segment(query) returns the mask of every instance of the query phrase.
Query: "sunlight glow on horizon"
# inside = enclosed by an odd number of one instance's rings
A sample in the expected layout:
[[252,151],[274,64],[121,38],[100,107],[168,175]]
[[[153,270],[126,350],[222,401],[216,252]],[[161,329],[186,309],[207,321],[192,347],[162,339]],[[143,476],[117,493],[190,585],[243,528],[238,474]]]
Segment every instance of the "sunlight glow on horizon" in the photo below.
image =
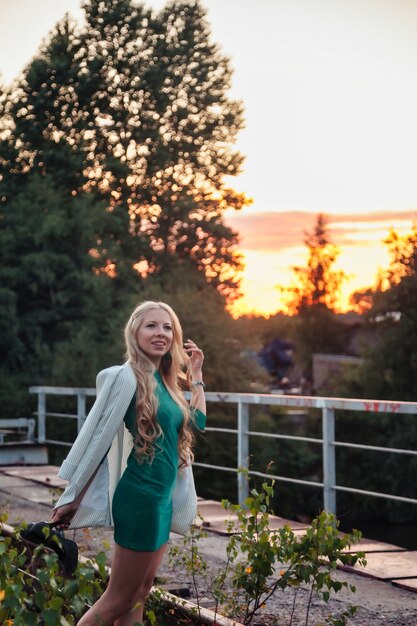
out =
[[[234,72],[230,96],[244,101],[246,125],[237,138],[236,147],[246,158],[242,174],[232,179],[226,177],[227,184],[253,198],[253,204],[241,211],[242,215],[259,217],[259,224],[244,224],[226,211],[224,221],[241,234],[241,248],[246,264],[242,284],[244,295],[231,309],[235,315],[251,312],[270,315],[282,309],[282,295],[276,285],[289,286],[293,278],[292,266],[306,264],[303,230],[310,230],[315,215],[322,212],[330,217],[329,234],[340,250],[337,266],[351,276],[342,288],[341,307],[348,307],[349,293],[375,284],[378,269],[386,270],[389,264],[388,252],[381,241],[388,236],[390,225],[401,234],[411,231],[411,222],[394,216],[417,211],[417,186],[416,167],[417,125],[415,113],[417,109],[417,3],[406,0],[314,0],[261,0],[200,0],[206,10],[214,41],[230,59]],[[18,3],[0,2],[0,71],[7,82],[11,81],[29,61],[50,29],[68,11],[80,22],[82,17],[81,0],[19,0]],[[387,220],[354,220],[352,216],[373,213],[387,214]],[[265,224],[268,214],[286,214],[281,223]],[[158,10],[166,4],[165,0],[145,0],[145,5]]]
[[[294,277],[293,266],[305,267],[308,256],[307,248],[301,245],[279,250],[245,250],[243,246],[244,261],[246,265],[242,283],[243,297],[236,301],[230,309],[233,316],[238,317],[242,315],[259,315],[268,317],[285,310],[285,297],[280,288],[285,288],[292,284]],[[373,238],[365,237],[356,237],[358,243],[338,245],[340,253],[334,265],[334,270],[341,270],[348,276],[342,283],[339,300],[339,312],[345,312],[351,309],[349,301],[353,292],[371,287],[375,287],[379,272],[386,272],[390,263],[388,249],[382,242],[388,236],[391,225],[387,224],[386,229],[375,229]],[[405,235],[411,232],[412,223],[403,221],[393,227],[398,234]]]
[[[280,287],[284,289],[290,285],[294,278],[293,266],[305,266],[307,258],[306,250],[300,247],[280,252],[262,252],[252,251],[244,252],[244,260],[247,265],[242,283],[243,297],[235,302],[230,310],[233,316],[250,315],[270,316],[285,310],[285,295],[281,292]],[[346,246],[334,267],[335,270],[343,270],[348,277],[341,287],[339,303],[339,312],[344,312],[350,309],[349,298],[354,291],[375,286],[377,275],[374,268],[384,270],[388,267],[389,259],[387,252],[381,246],[369,244],[366,249],[361,249],[359,256],[357,246]],[[370,254],[373,260],[372,265],[368,263]]]

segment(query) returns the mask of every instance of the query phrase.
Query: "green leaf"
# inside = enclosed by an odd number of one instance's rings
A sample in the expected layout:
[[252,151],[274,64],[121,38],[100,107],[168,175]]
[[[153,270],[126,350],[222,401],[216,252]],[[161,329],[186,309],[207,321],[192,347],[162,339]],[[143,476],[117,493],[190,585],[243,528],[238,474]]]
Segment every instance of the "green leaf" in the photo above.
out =
[[57,610],[48,608],[49,609],[45,609],[41,612],[41,616],[45,622],[45,626],[60,626],[60,618],[59,613]]
[[39,591],[35,593],[33,597],[35,605],[40,609],[43,609],[45,605],[45,601],[46,595],[44,591]]
[[58,596],[54,596],[50,602],[50,608],[55,610],[58,611],[62,606],[64,602],[64,600],[62,597]]

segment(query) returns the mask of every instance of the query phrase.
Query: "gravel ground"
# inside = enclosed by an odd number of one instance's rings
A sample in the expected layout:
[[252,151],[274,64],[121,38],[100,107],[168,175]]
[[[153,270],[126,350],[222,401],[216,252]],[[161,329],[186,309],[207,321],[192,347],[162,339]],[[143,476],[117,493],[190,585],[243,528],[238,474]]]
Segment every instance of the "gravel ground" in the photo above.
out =
[[[317,626],[324,623],[326,617],[343,613],[351,605],[356,605],[358,609],[354,617],[347,620],[347,624],[358,626],[417,626],[417,594],[397,588],[389,583],[338,570],[333,575],[338,581],[346,581],[357,588],[355,594],[344,589],[333,595],[328,603],[313,598],[310,610],[310,626]],[[290,622],[290,615],[294,599],[295,590],[289,588],[277,591],[255,620],[254,624],[273,626],[287,626]],[[225,547],[228,539],[210,534],[201,544],[200,550],[208,564],[209,570],[215,575],[224,564]],[[173,584],[177,587],[193,589],[192,582],[186,574],[178,568],[173,572],[166,559],[160,568],[159,575],[168,587]],[[301,588],[297,594],[295,611],[292,626],[306,626],[306,611],[309,599],[309,590]],[[172,536],[171,543],[181,545],[181,538]],[[204,599],[204,605],[211,609],[213,603]],[[196,600],[191,595],[191,601]],[[205,587],[200,584],[201,590]]]
[[[417,594],[396,587],[389,583],[338,570],[334,575],[339,579],[357,587],[356,594],[343,590],[333,595],[327,604],[314,599],[311,605],[309,626],[318,626],[325,623],[325,618],[331,614],[338,615],[354,603],[358,608],[355,616],[347,621],[348,626],[417,626]],[[37,521],[48,518],[51,508],[44,502],[35,503],[8,491],[7,485],[0,486],[0,512],[8,512],[8,523],[15,524],[23,520],[30,521]],[[276,593],[253,624],[269,626],[288,626],[290,622],[290,613],[294,598],[294,590],[288,589]],[[80,530],[66,535],[77,540],[82,556],[92,556],[104,548],[111,559],[112,532],[104,530]],[[214,574],[222,568],[225,560],[226,537],[211,534],[200,543],[200,552],[208,564],[209,571]],[[191,601],[195,600],[192,593],[192,582],[183,568],[171,566],[166,557],[158,573],[159,582],[167,589],[189,589],[191,593]],[[306,612],[309,595],[308,590],[301,589],[297,595],[297,607],[292,626],[305,626]],[[176,535],[172,535],[170,545],[182,545],[182,539]],[[213,601],[204,597],[202,604],[211,609]],[[201,593],[205,591],[203,582],[198,581]]]

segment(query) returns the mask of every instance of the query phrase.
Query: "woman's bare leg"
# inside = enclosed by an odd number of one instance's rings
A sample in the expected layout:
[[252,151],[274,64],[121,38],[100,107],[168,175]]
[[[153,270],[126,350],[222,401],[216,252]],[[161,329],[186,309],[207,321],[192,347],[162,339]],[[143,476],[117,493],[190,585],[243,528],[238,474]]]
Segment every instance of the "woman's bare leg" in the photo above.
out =
[[137,594],[133,606],[135,607],[118,618],[114,623],[114,626],[134,626],[135,624],[142,623],[143,619],[144,604],[154,581],[157,571],[165,553],[166,544],[155,553],[155,560],[153,560],[149,567],[143,583],[140,587]]
[[[87,612],[79,621],[77,626],[126,626],[130,626],[143,620],[143,605],[151,587],[158,567],[163,557],[166,545],[153,552],[136,551],[124,548],[116,544],[115,547],[108,587],[101,597]],[[137,605],[137,609],[131,609]]]

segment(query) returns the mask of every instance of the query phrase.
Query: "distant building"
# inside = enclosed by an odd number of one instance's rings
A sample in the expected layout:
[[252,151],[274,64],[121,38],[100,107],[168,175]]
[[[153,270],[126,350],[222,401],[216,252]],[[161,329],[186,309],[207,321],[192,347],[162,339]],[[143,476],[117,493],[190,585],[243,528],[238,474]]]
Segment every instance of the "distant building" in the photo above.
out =
[[333,354],[321,354],[317,353],[313,355],[313,381],[315,393],[319,395],[322,393],[326,394],[326,390],[331,389],[332,383],[346,373],[348,369],[361,365],[363,361],[362,357]]

